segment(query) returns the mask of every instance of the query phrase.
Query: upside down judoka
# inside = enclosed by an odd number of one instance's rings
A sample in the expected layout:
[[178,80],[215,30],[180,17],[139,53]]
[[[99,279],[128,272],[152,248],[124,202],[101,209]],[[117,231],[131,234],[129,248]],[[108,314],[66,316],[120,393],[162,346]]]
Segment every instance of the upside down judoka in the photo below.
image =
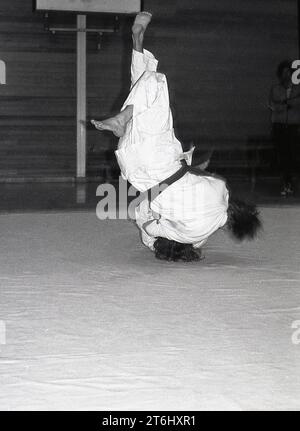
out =
[[164,74],[157,72],[158,61],[151,52],[143,48],[144,33],[153,16],[147,12],[142,12],[136,16],[132,30],[133,46],[131,68],[131,90],[119,114],[107,120],[101,121],[91,121],[97,129],[111,131],[120,138],[116,155],[123,177],[131,183],[139,192],[152,191],[158,184],[166,186],[155,198],[142,201],[136,209],[136,223],[141,231],[142,240],[145,245],[155,252],[157,258],[169,260],[198,260],[200,256],[199,250],[213,233],[224,226],[238,239],[253,238],[260,226],[260,220],[255,206],[232,200],[224,180],[198,169],[189,169],[192,163],[193,149],[184,153],[181,144],[174,134],[173,120],[169,102],[169,96],[167,80]]

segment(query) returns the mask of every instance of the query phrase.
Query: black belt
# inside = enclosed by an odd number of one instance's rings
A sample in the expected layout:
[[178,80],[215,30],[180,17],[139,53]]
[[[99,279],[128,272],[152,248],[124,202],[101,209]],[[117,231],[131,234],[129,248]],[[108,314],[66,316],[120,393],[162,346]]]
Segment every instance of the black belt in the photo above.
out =
[[168,187],[180,179],[188,172],[198,176],[216,176],[212,174],[197,167],[193,166],[189,166],[185,160],[181,160],[182,167],[177,171],[169,177],[164,180],[158,184],[152,187],[145,192],[148,196],[149,201],[151,202],[157,197]]

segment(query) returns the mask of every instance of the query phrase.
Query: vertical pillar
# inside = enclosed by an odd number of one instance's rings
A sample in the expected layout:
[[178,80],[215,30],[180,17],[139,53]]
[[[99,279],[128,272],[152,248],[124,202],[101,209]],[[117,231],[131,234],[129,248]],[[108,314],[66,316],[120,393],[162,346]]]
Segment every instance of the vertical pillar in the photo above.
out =
[[0,85],[2,84],[6,84],[6,65],[4,61],[2,60],[0,60]]
[[77,15],[77,178],[84,178],[86,175],[86,15]]
[[300,58],[300,0],[297,1],[298,15],[298,48],[299,60]]

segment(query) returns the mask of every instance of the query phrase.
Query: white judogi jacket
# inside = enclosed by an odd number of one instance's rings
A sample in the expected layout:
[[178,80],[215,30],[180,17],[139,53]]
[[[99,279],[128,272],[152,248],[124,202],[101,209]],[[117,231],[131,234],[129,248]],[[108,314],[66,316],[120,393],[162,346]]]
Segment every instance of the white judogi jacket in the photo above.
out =
[[[157,236],[163,237],[183,243],[192,243],[195,248],[202,247],[210,236],[227,222],[228,192],[225,183],[222,179],[216,178],[209,176],[197,176],[187,172],[184,177],[177,181],[166,189],[151,203],[146,198],[136,209],[136,222],[141,230],[143,243],[153,250],[153,244]],[[144,228],[143,225],[150,220],[154,220]]]

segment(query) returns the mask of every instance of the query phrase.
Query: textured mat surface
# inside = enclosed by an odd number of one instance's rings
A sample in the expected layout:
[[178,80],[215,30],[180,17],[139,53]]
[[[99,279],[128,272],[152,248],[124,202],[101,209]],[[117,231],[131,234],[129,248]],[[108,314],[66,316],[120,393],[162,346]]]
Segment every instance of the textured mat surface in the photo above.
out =
[[93,213],[9,214],[0,216],[1,229],[0,282],[0,316],[2,330],[0,352],[0,409],[95,409],[99,410],[170,409],[300,409],[300,345],[292,342],[299,339],[291,325],[300,318],[300,269],[299,264],[300,208],[263,208],[264,231],[256,242],[241,245],[232,242],[224,232],[217,233],[209,242],[205,250],[206,259],[198,264],[168,263],[157,261],[151,253],[141,245],[135,226],[127,221],[99,221]]

